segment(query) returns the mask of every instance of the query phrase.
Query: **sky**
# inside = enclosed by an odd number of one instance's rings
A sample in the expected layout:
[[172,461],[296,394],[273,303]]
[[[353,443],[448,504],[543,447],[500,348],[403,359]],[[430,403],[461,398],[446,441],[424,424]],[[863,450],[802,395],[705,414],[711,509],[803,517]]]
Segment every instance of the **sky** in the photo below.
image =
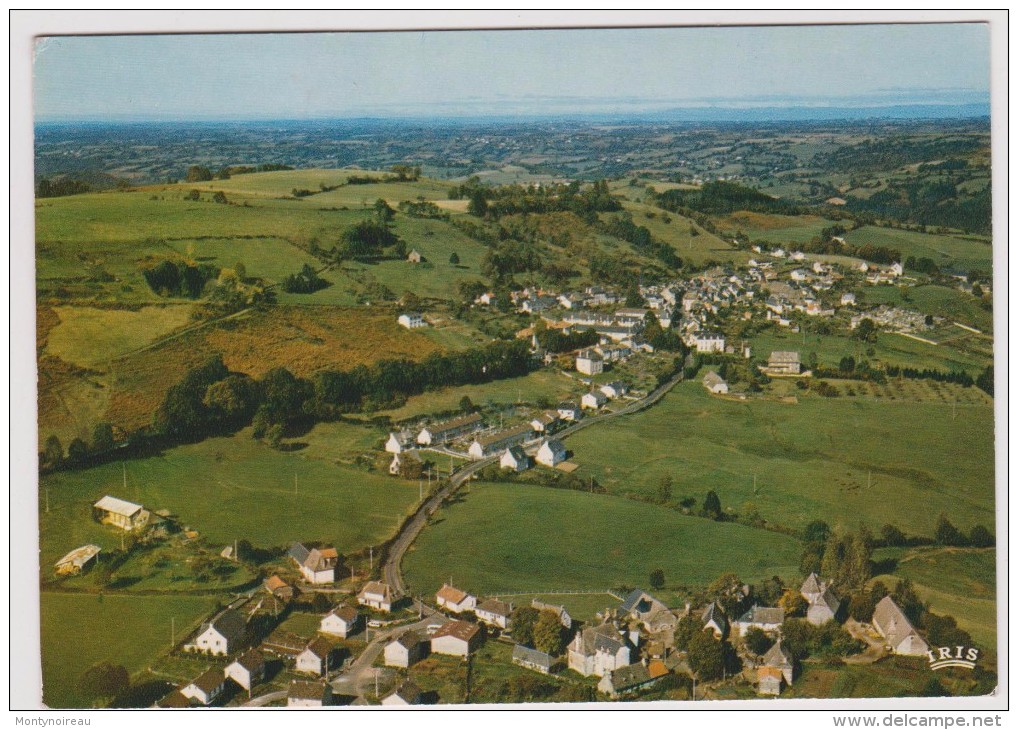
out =
[[965,103],[989,101],[989,27],[984,24],[909,25],[469,31],[423,32],[50,37],[37,39],[35,50],[35,110],[37,120],[178,120],[460,116],[622,113],[696,106],[882,106],[901,103]]

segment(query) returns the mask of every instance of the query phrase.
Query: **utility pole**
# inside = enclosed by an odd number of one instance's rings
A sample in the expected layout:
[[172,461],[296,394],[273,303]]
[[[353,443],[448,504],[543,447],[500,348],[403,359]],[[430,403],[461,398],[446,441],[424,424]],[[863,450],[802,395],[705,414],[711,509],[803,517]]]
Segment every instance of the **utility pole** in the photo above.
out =
[[47,487],[45,490],[45,512],[48,514],[50,510],[49,503],[49,490]]
[[754,495],[758,494],[757,483],[757,476],[755,472],[753,475],[753,491]]
[[171,650],[175,645],[175,617],[171,617]]
[[373,546],[369,546],[369,569],[372,573],[373,571]]

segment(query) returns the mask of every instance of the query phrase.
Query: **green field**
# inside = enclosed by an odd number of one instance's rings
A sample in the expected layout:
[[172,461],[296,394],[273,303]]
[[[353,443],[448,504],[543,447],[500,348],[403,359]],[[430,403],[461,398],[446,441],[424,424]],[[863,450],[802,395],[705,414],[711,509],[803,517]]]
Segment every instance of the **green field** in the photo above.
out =
[[77,693],[76,684],[82,673],[96,662],[106,661],[123,665],[132,674],[147,668],[159,654],[169,649],[171,642],[171,617],[175,622],[177,641],[202,620],[216,605],[216,597],[102,595],[42,592],[40,597],[41,611],[43,685],[44,703],[50,707],[59,708],[88,706],[88,701]]
[[[701,264],[710,260],[745,265],[751,257],[751,253],[733,248],[730,243],[707,231],[692,221],[678,214],[667,212],[653,206],[641,203],[625,202],[624,209],[632,213],[634,224],[648,228],[653,237],[672,246],[680,258],[693,264]],[[700,232],[695,237],[690,234],[691,225]],[[664,216],[671,218],[671,223],[665,223]],[[648,212],[653,214],[653,218],[646,217]]]
[[980,306],[979,302],[974,297],[959,290],[937,285],[926,285],[902,290],[900,287],[887,286],[866,287],[861,290],[860,302],[870,305],[886,304],[909,309],[959,322],[988,333],[993,332],[993,314]]
[[[168,509],[213,545],[228,545],[245,538],[258,547],[285,546],[295,540],[320,540],[333,544],[341,553],[352,551],[386,540],[419,498],[417,486],[388,476],[293,453],[280,453],[254,440],[246,430],[231,438],[213,438],[199,444],[177,447],[157,456],[126,462],[127,488],[123,486],[122,464],[109,464],[83,470],[52,473],[42,477],[40,499],[41,568],[48,575],[54,561],[73,548],[91,541],[105,548],[119,547],[120,535],[115,528],[100,526],[91,519],[91,504],[106,494],[141,503],[151,509]],[[350,448],[341,440],[331,444],[337,459]],[[45,512],[44,503],[48,493],[50,512]]]
[[429,594],[451,578],[456,585],[483,595],[528,591],[601,590],[626,585],[646,586],[650,571],[662,568],[667,578],[662,600],[709,582],[725,571],[737,572],[746,581],[775,575],[796,576],[800,545],[795,539],[768,531],[684,516],[674,511],[615,497],[517,484],[475,484],[454,504],[445,508],[427,527],[404,560],[404,572],[415,593]]
[[943,269],[947,269],[960,273],[966,273],[974,268],[988,273],[992,271],[993,256],[990,241],[984,238],[964,238],[953,235],[939,235],[870,226],[865,226],[857,230],[849,232],[844,236],[847,242],[856,245],[870,244],[900,250],[902,257],[929,258]]
[[116,309],[100,309],[89,307],[54,307],[60,322],[48,334],[46,351],[67,362],[86,367],[106,364],[110,360],[147,345],[173,331],[191,324],[191,305],[146,306],[136,311]]
[[565,607],[572,618],[585,622],[596,622],[598,613],[603,613],[606,608],[616,608],[622,603],[611,594],[607,593],[530,593],[528,594],[518,594],[502,597],[506,601],[512,603],[515,607],[531,605],[531,600],[536,599],[547,604]]
[[698,382],[682,383],[652,409],[583,430],[566,441],[584,476],[592,476],[616,494],[654,495],[665,474],[674,478],[673,497],[695,496],[699,505],[708,490],[716,490],[723,506],[745,513],[747,502],[766,519],[796,529],[816,518],[853,528],[861,521],[875,528],[890,522],[909,533],[930,535],[939,513],[945,513],[965,529],[994,522],[993,411],[989,405],[958,408],[954,419],[949,404],[808,398],[795,405],[763,400],[738,402],[710,397]]

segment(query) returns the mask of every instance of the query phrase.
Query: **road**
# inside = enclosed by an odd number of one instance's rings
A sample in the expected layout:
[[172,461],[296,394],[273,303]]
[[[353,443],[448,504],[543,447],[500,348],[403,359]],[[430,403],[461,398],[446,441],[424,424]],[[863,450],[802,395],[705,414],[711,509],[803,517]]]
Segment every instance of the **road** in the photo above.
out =
[[[427,524],[430,517],[439,509],[446,498],[456,492],[466,480],[485,467],[498,461],[498,455],[469,463],[454,472],[449,481],[435,492],[403,527],[390,546],[383,568],[383,580],[390,585],[398,595],[404,595],[406,591],[401,570],[401,562],[407,550],[416,539]],[[643,398],[633,402],[619,410],[586,418],[568,427],[556,434],[556,438],[563,439],[583,429],[610,419],[632,414],[654,405],[683,378],[681,372]]]

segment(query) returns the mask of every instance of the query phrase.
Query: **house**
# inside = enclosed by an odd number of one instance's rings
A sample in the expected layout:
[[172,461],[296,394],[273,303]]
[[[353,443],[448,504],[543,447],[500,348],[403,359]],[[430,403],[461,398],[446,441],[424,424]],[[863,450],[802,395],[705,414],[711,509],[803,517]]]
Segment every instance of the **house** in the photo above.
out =
[[93,505],[93,513],[102,524],[109,524],[120,528],[126,531],[130,531],[146,527],[151,514],[140,505],[107,495]]
[[567,421],[577,421],[581,416],[581,409],[575,402],[562,402],[557,407],[557,411],[561,419]]
[[474,413],[447,421],[424,427],[419,433],[416,440],[418,444],[426,446],[447,442],[459,436],[474,432],[482,428],[484,424],[481,415]]
[[727,394],[729,391],[729,387],[726,381],[714,371],[710,371],[703,377],[703,385],[708,391],[714,394]]
[[99,546],[93,544],[89,544],[76,548],[61,558],[54,566],[56,574],[61,575],[75,575],[81,573],[88,563],[97,557],[101,550]]
[[298,566],[305,580],[312,584],[322,584],[335,582],[335,573],[339,558],[337,550],[333,547],[311,548],[305,561]]
[[479,626],[470,622],[455,620],[445,624],[436,631],[431,640],[431,653],[467,657],[480,646],[483,637]]
[[719,604],[715,601],[708,605],[701,615],[704,630],[711,630],[717,639],[723,639],[727,634],[729,630],[729,624],[728,620]]
[[549,467],[554,467],[567,459],[567,452],[563,443],[557,439],[548,439],[543,441],[537,452],[535,459],[537,463]]
[[410,680],[404,682],[390,694],[381,699],[382,706],[406,706],[422,704],[422,691]]
[[577,354],[575,366],[577,371],[583,374],[592,376],[603,372],[604,367],[604,363],[601,355],[592,349],[586,349]]
[[718,352],[723,353],[725,349],[725,338],[723,334],[715,332],[702,332],[695,335],[694,344],[698,353],[707,353]]
[[323,637],[316,637],[309,642],[303,651],[296,658],[294,671],[322,676],[327,676],[330,669],[335,669],[335,663],[331,661],[334,650],[334,646],[329,640]]
[[585,393],[581,398],[581,407],[596,410],[600,408],[606,404],[608,399],[600,390]]
[[242,641],[246,632],[246,622],[242,614],[235,610],[229,609],[224,611],[207,624],[203,624],[194,641],[185,647],[201,652],[219,656],[225,656],[233,652]]
[[255,648],[247,651],[227,666],[224,671],[226,678],[230,679],[250,693],[253,687],[265,677],[265,662],[264,655],[260,650]]
[[412,474],[413,472],[405,471],[415,464],[420,464],[423,470],[424,461],[417,451],[406,450],[401,453],[394,454],[388,469],[391,476],[400,476],[406,474]]
[[597,686],[599,691],[614,699],[618,697],[634,693],[640,689],[650,686],[663,676],[670,672],[661,660],[653,660],[646,665],[642,663],[636,663],[621,667],[616,670],[606,672]]
[[552,411],[547,411],[531,420],[530,424],[533,431],[537,433],[550,433],[555,431],[560,421],[559,413]]
[[407,329],[412,329],[425,327],[426,323],[420,313],[416,312],[409,312],[400,315],[397,320],[399,325]]
[[929,646],[916,631],[906,616],[889,595],[885,596],[876,606],[873,614],[872,623],[875,628],[885,640],[893,653],[905,655],[923,655],[929,650]]
[[654,612],[662,609],[667,610],[667,606],[650,594],[637,588],[629,593],[619,608],[620,614],[627,614],[639,620],[640,620]]
[[290,683],[287,690],[287,707],[321,707],[331,705],[332,695],[331,687],[326,682],[294,679]]
[[473,459],[480,460],[509,447],[520,444],[528,440],[534,435],[529,423],[519,425],[481,437],[475,438],[468,449],[469,456]]
[[794,676],[794,658],[790,651],[783,646],[780,637],[775,644],[766,652],[763,658],[763,665],[777,669],[781,674],[785,682],[791,686]]
[[413,441],[413,436],[410,432],[404,431],[398,432],[390,432],[387,440],[385,444],[385,451],[394,454],[400,454],[405,450],[412,447]]
[[390,612],[394,601],[392,589],[386,583],[378,581],[369,581],[362,589],[358,595],[358,603],[380,611]]
[[605,623],[597,626],[588,627],[577,633],[568,648],[568,666],[582,675],[602,677],[608,673],[629,665],[631,648],[627,638],[612,623]]
[[436,593],[436,601],[439,607],[451,612],[459,614],[465,611],[473,610],[477,604],[477,598],[449,584],[444,584],[440,590]]
[[801,373],[800,353],[793,351],[773,351],[768,360],[767,373],[771,375],[797,375]]
[[291,632],[278,628],[263,640],[260,646],[262,651],[275,657],[288,661],[293,661],[304,649],[307,643],[306,639]]
[[500,468],[507,469],[516,472],[521,472],[531,468],[532,464],[530,457],[526,454],[520,446],[513,446],[506,450],[503,454],[500,460]]
[[180,690],[181,694],[185,697],[196,701],[205,706],[209,706],[219,699],[226,689],[226,676],[221,668],[211,668]]
[[800,593],[807,602],[812,603],[820,596],[824,589],[825,585],[814,572],[812,572],[805,580],[800,589]]
[[850,292],[842,294],[842,295],[839,303],[843,306],[854,306],[856,303],[856,294]]
[[809,623],[816,625],[821,625],[831,620],[835,619],[840,608],[840,602],[829,587],[824,587],[823,591],[811,602],[807,610],[806,618]]
[[759,695],[774,696],[780,695],[784,685],[784,679],[781,670],[776,667],[762,665],[757,670],[757,691]]
[[421,253],[415,249],[412,249],[407,256],[407,261],[411,263],[421,263],[424,259]]
[[342,638],[346,638],[356,632],[361,622],[361,617],[358,611],[353,607],[344,605],[334,608],[322,617],[319,630],[321,633]]
[[624,396],[628,391],[628,386],[624,383],[620,381],[612,381],[612,382],[605,384],[600,387],[600,392],[610,399],[615,399]]
[[518,644],[513,647],[512,662],[517,665],[544,674],[550,674],[555,659],[550,655],[522,645]]
[[756,627],[766,632],[779,632],[784,621],[784,609],[779,607],[769,607],[753,606],[734,623],[743,637],[750,628]]
[[531,606],[539,611],[552,611],[557,615],[562,626],[566,629],[572,629],[572,618],[564,606],[558,606],[544,603],[536,599],[532,599]]
[[265,590],[276,598],[281,600],[288,601],[292,599],[296,593],[295,589],[284,580],[277,575],[273,575],[264,581],[263,586]]
[[386,666],[398,667],[406,669],[427,657],[430,652],[430,641],[414,631],[407,631],[386,645],[384,649],[384,662]]
[[199,702],[186,696],[177,688],[158,701],[155,706],[161,709],[188,709],[201,706]]
[[509,624],[510,618],[513,608],[511,604],[495,599],[487,599],[476,606],[475,613],[479,621],[494,627],[503,629],[507,629]]

